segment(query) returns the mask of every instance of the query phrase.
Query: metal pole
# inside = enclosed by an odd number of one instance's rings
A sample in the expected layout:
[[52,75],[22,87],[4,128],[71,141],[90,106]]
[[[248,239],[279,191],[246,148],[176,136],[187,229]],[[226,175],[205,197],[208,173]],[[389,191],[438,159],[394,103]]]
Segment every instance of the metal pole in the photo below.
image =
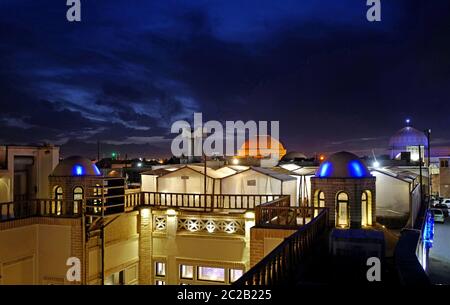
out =
[[101,161],[100,160],[100,142],[101,141],[97,140],[97,162]]
[[422,150],[420,144],[419,146],[419,174],[420,172],[419,180],[420,192],[421,204],[423,201],[422,183],[423,182],[422,171]]
[[428,148],[427,146],[428,162],[428,173],[429,179],[428,177],[429,187],[429,195],[431,198],[432,192],[432,185],[431,166],[431,148],[430,144],[431,140],[431,129],[428,129],[427,132],[427,142]]

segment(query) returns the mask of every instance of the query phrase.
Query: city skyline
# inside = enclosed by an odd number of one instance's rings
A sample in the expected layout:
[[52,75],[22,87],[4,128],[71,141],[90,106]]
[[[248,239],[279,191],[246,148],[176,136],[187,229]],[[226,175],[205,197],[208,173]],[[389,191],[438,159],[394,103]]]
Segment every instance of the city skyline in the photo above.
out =
[[0,7],[2,41],[0,45],[0,86],[2,110],[0,117],[0,142],[14,144],[49,143],[61,146],[63,156],[79,154],[95,158],[99,139],[105,154],[116,151],[133,156],[169,156],[171,139],[170,126],[175,120],[192,118],[193,112],[202,112],[207,120],[280,120],[280,139],[287,149],[309,154],[350,150],[360,154],[381,153],[388,148],[389,137],[405,125],[404,120],[410,118],[413,126],[420,130],[432,128],[432,147],[450,148],[450,112],[448,80],[450,45],[448,41],[450,5],[442,1],[427,3],[415,1],[382,2],[382,22],[369,23],[366,19],[366,1],[304,1],[300,4],[295,1],[265,1],[228,2],[217,1],[169,2],[143,1],[131,6],[125,1],[82,2],[82,22],[69,23],[65,18],[67,7],[64,2],[3,1]]

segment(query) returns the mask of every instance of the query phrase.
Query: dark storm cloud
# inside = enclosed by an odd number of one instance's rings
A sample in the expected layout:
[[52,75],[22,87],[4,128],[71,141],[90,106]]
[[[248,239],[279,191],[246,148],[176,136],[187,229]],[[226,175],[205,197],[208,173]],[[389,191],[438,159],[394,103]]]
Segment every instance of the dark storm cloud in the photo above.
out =
[[137,1],[133,6],[127,1],[82,1],[82,23],[76,24],[65,22],[65,3],[52,1],[5,1],[0,4],[0,101],[2,108],[0,116],[0,141],[16,143],[51,141],[63,145],[63,154],[86,152],[90,156],[95,156],[97,138],[104,142],[104,150],[119,149],[122,153],[150,155],[168,153],[170,124],[177,119],[191,119],[194,111],[203,111],[205,120],[280,120],[281,138],[289,149],[296,149],[310,153],[350,149],[363,153],[385,150],[390,135],[400,128],[405,117],[411,117],[418,128],[432,128],[440,144],[450,138],[450,108],[448,104],[450,72],[450,4],[444,1],[425,3],[421,1],[382,1],[382,23],[370,23],[365,20],[366,1],[213,1],[200,0],[187,2],[173,1]]

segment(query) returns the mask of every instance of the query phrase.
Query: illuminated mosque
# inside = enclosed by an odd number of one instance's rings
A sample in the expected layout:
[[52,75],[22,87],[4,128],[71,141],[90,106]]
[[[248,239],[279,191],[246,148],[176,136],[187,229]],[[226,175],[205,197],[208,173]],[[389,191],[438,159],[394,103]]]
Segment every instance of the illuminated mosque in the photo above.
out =
[[[419,161],[419,155],[423,159],[428,155],[427,151],[428,145],[428,141],[427,137],[424,132],[422,132],[409,125],[409,120],[407,120],[407,126],[406,126],[398,131],[390,138],[389,145],[391,159],[395,159],[398,160],[402,159],[402,152],[407,154],[405,157],[412,161],[416,162]],[[418,154],[420,149],[421,155]]]

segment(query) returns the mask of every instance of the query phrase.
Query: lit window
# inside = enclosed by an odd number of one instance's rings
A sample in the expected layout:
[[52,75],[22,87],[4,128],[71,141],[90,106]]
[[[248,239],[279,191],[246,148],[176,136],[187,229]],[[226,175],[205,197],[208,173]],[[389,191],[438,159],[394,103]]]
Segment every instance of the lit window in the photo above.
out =
[[74,204],[73,208],[74,210],[74,214],[77,214],[78,212],[78,207],[80,203],[81,200],[83,200],[83,188],[81,187],[75,187],[73,191],[73,196]]
[[166,275],[165,264],[166,263],[160,262],[156,262],[155,267],[155,272],[156,276],[164,276]]
[[193,266],[185,265],[180,265],[180,277],[183,279],[193,279]]
[[166,285],[165,281],[157,280],[155,283],[155,285]]
[[224,282],[225,280],[225,271],[223,268],[205,267],[198,267],[198,279],[201,280],[209,281]]
[[230,269],[230,282],[232,283],[236,281],[238,279],[243,275],[243,270],[239,269]]
[[62,200],[63,198],[63,190],[61,186],[57,186],[55,189],[55,199],[58,200]]
[[349,225],[349,208],[348,203],[349,205],[349,199],[347,194],[343,192],[340,192],[337,197],[336,212],[336,225],[340,227],[348,227]]

